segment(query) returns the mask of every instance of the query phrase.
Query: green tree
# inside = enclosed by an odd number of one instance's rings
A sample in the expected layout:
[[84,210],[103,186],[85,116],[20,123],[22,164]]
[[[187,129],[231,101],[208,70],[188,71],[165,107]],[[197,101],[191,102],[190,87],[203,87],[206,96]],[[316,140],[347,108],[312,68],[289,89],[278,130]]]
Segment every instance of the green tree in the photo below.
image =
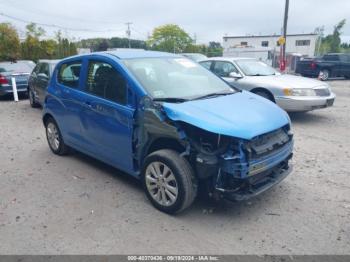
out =
[[20,52],[20,42],[17,31],[16,30],[11,24],[7,23],[0,23],[0,60],[14,60],[19,58]]
[[342,32],[341,31],[344,26],[346,22],[346,20],[344,19],[334,26],[333,33],[328,35],[327,36],[322,38],[321,43],[320,52],[321,54],[331,52],[339,52],[340,50],[341,39],[340,37]]
[[45,33],[44,29],[40,27],[37,27],[35,23],[31,23],[26,26],[26,37],[25,41],[21,43],[22,54],[22,58],[30,60],[37,61],[42,57],[43,52],[42,47],[40,41],[40,37],[42,37]]
[[193,42],[190,36],[182,29],[178,25],[172,24],[167,24],[162,26],[157,27],[154,29],[152,34],[148,40],[147,43],[151,49],[170,52],[180,53],[187,49],[185,48]]

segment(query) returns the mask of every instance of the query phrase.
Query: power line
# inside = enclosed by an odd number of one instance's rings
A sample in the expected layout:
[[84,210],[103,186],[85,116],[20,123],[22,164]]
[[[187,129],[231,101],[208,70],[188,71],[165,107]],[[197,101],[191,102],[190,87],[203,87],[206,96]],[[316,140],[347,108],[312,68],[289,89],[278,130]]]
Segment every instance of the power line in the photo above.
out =
[[[115,25],[121,25],[124,23],[118,22],[118,23],[110,21],[93,20],[89,19],[90,20],[78,18],[67,16],[60,15],[54,14],[50,14],[45,11],[46,17],[50,17],[51,19],[54,15],[55,17],[56,18],[63,19],[66,21],[67,19],[81,22],[94,24],[97,23]],[[17,10],[22,11],[27,13],[29,12],[35,14],[39,14],[37,15],[43,16],[43,13],[41,12],[36,12],[36,10],[24,9],[21,7],[18,8],[17,6],[9,5],[7,2],[6,5],[16,9]],[[0,4],[4,4],[5,3],[0,3]]]
[[102,33],[105,32],[113,32],[120,31],[123,29],[117,30],[110,29],[104,30],[94,30],[83,28],[74,28],[61,26],[54,24],[50,24],[42,23],[31,21],[26,20],[13,16],[5,14],[1,12],[0,15],[1,16],[6,17],[13,20],[24,23],[34,23],[41,26],[47,27],[56,28],[69,31],[88,32]]

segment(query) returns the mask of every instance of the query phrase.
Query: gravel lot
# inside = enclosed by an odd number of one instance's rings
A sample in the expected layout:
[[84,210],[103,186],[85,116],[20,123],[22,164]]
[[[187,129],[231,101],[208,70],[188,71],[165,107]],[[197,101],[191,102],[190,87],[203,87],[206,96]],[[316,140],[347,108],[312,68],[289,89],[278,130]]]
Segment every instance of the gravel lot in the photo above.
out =
[[41,120],[41,109],[31,109],[27,100],[15,103],[8,99],[0,99],[0,154],[1,158],[0,175],[0,254],[154,254],[158,253],[167,254],[248,254],[350,254],[350,81],[337,80],[329,82],[337,95],[334,107],[303,114],[291,115],[295,137],[294,171],[286,180],[272,190],[250,201],[237,203],[223,201],[214,205],[198,199],[191,209],[177,216],[169,216],[158,211],[151,206],[137,181],[114,169],[79,153],[64,157],[53,155],[48,148]]

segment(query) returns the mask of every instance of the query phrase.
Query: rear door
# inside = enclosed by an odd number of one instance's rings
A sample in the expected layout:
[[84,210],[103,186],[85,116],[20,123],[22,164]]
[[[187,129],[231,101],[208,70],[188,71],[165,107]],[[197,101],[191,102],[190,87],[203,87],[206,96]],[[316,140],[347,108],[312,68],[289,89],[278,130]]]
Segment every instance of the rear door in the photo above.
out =
[[56,107],[63,111],[55,114],[60,118],[59,125],[64,138],[69,145],[72,145],[78,148],[82,148],[85,143],[85,138],[82,132],[81,116],[85,107],[83,93],[80,88],[81,84],[82,60],[71,60],[65,63],[61,64],[57,70],[57,91],[56,95],[60,97],[60,101],[64,107]]
[[36,77],[36,90],[38,99],[38,103],[39,102],[42,104],[45,98],[46,91],[49,81],[50,75],[49,64],[45,62],[43,63],[42,63],[38,73]]
[[87,73],[83,84],[85,93],[84,98],[84,102],[85,106],[81,121],[84,135],[87,141],[86,148],[101,160],[121,169],[128,172],[133,171],[132,142],[132,133],[134,109],[128,103],[127,96],[129,85],[124,72],[117,63],[106,58],[88,60]]

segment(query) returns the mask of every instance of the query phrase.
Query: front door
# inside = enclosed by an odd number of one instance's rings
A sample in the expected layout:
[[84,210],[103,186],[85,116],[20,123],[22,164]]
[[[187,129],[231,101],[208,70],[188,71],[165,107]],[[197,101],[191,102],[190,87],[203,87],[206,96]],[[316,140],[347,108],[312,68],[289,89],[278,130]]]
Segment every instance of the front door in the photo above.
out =
[[222,78],[228,83],[232,86],[237,87],[235,88],[240,88],[238,83],[238,79],[234,78],[230,76],[230,73],[234,72],[239,74],[239,72],[237,68],[231,62],[227,61],[215,61],[213,65],[212,66],[212,71],[217,75]]
[[82,131],[87,142],[86,146],[87,150],[94,154],[99,159],[127,172],[133,172],[132,141],[133,119],[134,109],[129,106],[127,102],[127,94],[128,84],[126,79],[118,69],[109,62],[102,60],[89,60],[87,68],[87,76],[83,85],[85,109],[83,114],[81,115]]

